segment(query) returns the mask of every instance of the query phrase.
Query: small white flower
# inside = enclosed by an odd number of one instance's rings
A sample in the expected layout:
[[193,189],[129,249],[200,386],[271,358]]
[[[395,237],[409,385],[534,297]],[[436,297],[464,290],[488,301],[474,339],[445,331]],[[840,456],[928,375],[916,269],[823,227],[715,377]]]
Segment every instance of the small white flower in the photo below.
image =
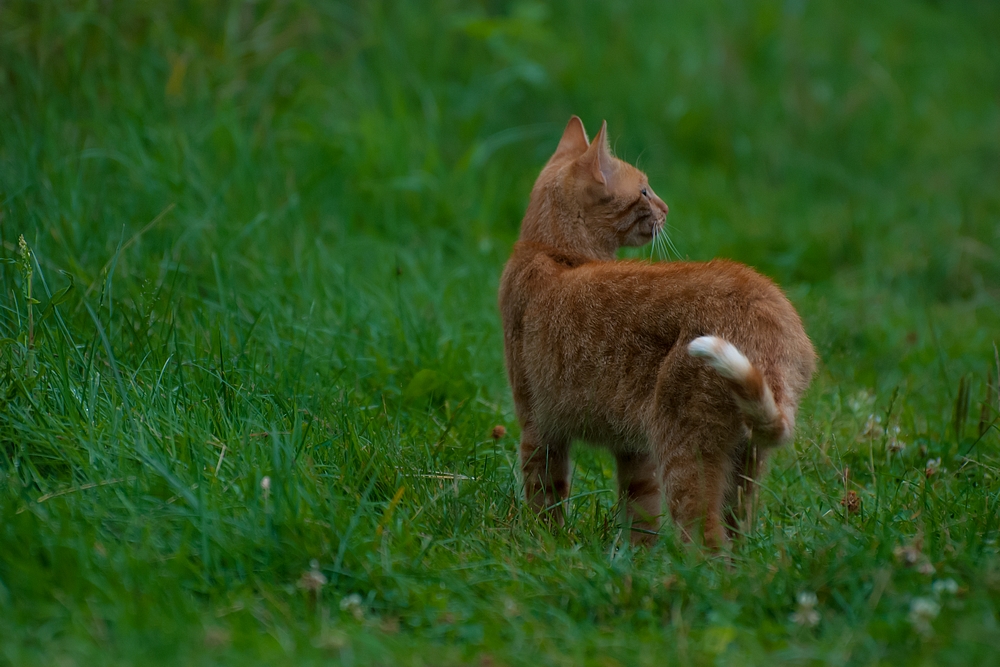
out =
[[508,597],[504,601],[504,616],[511,618],[515,617],[520,615],[520,610],[517,604],[513,599]]
[[932,599],[928,598],[915,598],[911,602],[908,618],[911,623],[918,632],[925,635],[929,635],[933,633],[932,621],[937,617],[940,611],[940,605]]
[[861,390],[847,400],[848,406],[851,411],[856,414],[860,413],[874,404],[875,397],[869,390]]
[[310,563],[310,570],[304,571],[297,584],[299,588],[315,593],[327,583],[327,579],[320,570],[318,560],[312,559]]
[[906,449],[907,443],[900,438],[901,428],[897,425],[895,425],[887,431],[889,437],[888,439],[887,448],[890,453],[899,453]]
[[880,438],[885,432],[885,431],[881,424],[882,420],[881,415],[871,414],[867,419],[864,430],[860,437],[863,438]]
[[815,608],[818,603],[817,596],[813,592],[804,591],[799,593],[797,597],[798,609],[790,617],[793,622],[801,626],[808,627],[814,627],[818,625],[820,621],[820,614]]
[[339,604],[340,609],[353,615],[357,620],[361,620],[365,614],[362,605],[362,599],[360,595],[356,593],[353,593],[342,598]]
[[941,458],[940,457],[933,459],[929,459],[926,465],[925,470],[925,474],[928,478],[935,474],[939,471],[941,464]]
[[958,592],[959,588],[958,584],[952,579],[937,580],[932,585],[932,590],[935,596],[939,597],[943,594],[947,594],[954,595]]

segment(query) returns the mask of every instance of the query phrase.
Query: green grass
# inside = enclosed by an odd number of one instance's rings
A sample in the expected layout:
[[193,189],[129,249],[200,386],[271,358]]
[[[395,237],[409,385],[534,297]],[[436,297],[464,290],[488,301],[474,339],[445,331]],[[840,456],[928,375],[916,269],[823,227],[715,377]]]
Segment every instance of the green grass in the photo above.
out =
[[[1000,334],[1000,10],[990,2],[525,2],[34,2],[0,2],[0,293],[0,664],[587,664],[999,664],[1000,655],[1000,440],[996,348]],[[778,453],[763,484],[757,523],[727,561],[680,544],[670,529],[656,548],[635,552],[621,545],[614,523],[613,463],[605,453],[578,447],[569,524],[553,536],[521,506],[515,460],[517,430],[503,368],[496,286],[534,179],[572,112],[594,129],[606,117],[617,154],[642,166],[671,209],[672,240],[686,258],[730,257],[754,265],[784,286],[801,313],[823,361],[801,409],[796,443]],[[819,623],[812,628],[799,602],[800,593],[815,593]],[[314,592],[304,587],[314,560],[326,583]],[[849,490],[861,500],[856,514],[840,503]]]

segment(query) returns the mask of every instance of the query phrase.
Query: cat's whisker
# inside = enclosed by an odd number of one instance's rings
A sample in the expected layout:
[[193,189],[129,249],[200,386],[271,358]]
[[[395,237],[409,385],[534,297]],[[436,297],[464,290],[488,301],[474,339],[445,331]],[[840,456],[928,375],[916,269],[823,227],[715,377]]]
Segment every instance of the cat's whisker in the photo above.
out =
[[661,258],[665,259],[670,262],[671,257],[668,249],[668,245],[672,247],[669,237],[666,233],[665,229],[661,229],[658,235],[658,247]]
[[[669,234],[664,234],[667,238],[667,242],[673,250],[675,255],[677,255],[677,259],[681,259],[681,255],[671,238]],[[679,231],[675,226],[667,224],[666,220],[663,223],[663,227],[664,233],[668,229],[673,232]]]
[[666,230],[667,226],[665,221],[655,234],[654,238],[654,242],[660,255],[668,261],[671,261],[671,251],[676,259],[680,260],[680,255]]
[[664,237],[665,243],[669,245],[670,248],[674,254],[677,260],[681,260],[681,255],[672,241],[669,236],[665,234]]

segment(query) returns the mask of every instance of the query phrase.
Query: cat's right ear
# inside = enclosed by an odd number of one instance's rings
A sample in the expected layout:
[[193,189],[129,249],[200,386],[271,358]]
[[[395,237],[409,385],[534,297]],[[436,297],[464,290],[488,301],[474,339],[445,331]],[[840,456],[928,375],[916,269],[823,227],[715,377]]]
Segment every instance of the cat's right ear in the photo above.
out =
[[590,172],[596,182],[604,186],[608,186],[613,176],[614,168],[614,160],[611,154],[607,138],[607,124],[605,120],[600,130],[586,152],[581,156],[580,161]]
[[559,157],[574,158],[578,157],[584,153],[589,148],[589,142],[582,121],[577,115],[571,117],[565,129],[562,137],[552,157],[553,160]]

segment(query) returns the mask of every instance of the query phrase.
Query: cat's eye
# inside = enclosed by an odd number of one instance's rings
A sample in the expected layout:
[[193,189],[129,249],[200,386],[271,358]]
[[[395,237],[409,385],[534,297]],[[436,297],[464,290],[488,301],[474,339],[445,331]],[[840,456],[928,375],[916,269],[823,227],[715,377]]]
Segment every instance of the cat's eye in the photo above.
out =
[[646,188],[642,188],[641,193],[641,195],[646,196],[648,196],[648,192]]

